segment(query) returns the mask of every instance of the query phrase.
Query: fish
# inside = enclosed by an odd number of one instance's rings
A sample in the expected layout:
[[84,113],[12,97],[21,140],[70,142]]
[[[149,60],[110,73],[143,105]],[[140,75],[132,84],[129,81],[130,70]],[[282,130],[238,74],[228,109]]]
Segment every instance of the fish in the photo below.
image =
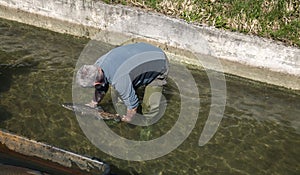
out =
[[62,106],[63,107],[67,109],[75,112],[80,115],[85,116],[93,116],[97,118],[97,119],[108,120],[113,120],[119,122],[121,121],[121,117],[117,114],[113,114],[108,112],[106,112],[99,106],[95,108],[93,108],[89,106],[82,104],[67,103],[63,103]]
[[8,165],[0,164],[0,175],[48,175],[50,174],[43,173],[39,171],[33,170],[26,168],[10,165]]

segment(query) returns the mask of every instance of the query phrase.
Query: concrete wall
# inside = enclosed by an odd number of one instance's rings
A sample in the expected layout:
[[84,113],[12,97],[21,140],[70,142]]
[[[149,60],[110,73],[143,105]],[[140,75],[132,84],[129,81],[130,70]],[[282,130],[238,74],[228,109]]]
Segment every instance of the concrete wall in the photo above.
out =
[[[293,89],[300,89],[300,48],[288,47],[273,41],[252,36],[247,36],[242,34],[224,31],[202,26],[195,26],[187,23],[181,20],[171,18],[157,14],[143,11],[138,9],[118,6],[107,5],[95,0],[0,0],[0,17],[1,17],[45,28],[59,32],[99,39],[115,44],[121,44],[132,38],[139,38],[162,44],[171,58],[210,69],[214,69],[236,75]],[[223,67],[215,66],[213,62],[217,61],[221,63]]]

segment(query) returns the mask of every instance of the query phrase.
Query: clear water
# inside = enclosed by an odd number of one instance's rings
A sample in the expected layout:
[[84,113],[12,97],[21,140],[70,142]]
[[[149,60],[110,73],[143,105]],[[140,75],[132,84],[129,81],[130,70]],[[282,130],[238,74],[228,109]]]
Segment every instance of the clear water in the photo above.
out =
[[[61,107],[62,102],[72,102],[72,79],[76,62],[82,50],[89,40],[81,38],[60,34],[26,25],[0,19],[0,127],[23,136],[50,144],[81,154],[93,157],[98,157],[112,165],[113,172],[119,174],[223,174],[300,174],[300,92],[292,91],[231,76],[226,76],[227,90],[227,102],[224,117],[216,133],[209,143],[202,147],[198,146],[198,140],[208,115],[210,107],[210,87],[206,72],[192,67],[190,69],[197,83],[201,100],[199,118],[191,134],[178,148],[167,155],[157,159],[140,162],[120,160],[100,151],[87,139],[81,130],[74,114]],[[135,127],[122,123],[108,123],[109,127],[118,134],[134,140],[147,140],[159,137],[168,131],[176,121],[179,103],[178,89],[173,82],[169,81],[164,93],[168,103],[165,116],[157,123],[149,127]],[[103,54],[114,47],[105,43],[101,43],[102,47],[98,50]],[[103,104],[106,109],[111,110],[111,100],[107,97]]]

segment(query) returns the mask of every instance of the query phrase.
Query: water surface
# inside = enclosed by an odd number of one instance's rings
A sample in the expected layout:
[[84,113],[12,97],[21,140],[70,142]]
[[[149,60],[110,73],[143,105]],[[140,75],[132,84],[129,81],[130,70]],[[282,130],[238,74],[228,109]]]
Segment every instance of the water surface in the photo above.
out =
[[[81,130],[74,114],[61,107],[62,102],[72,102],[72,83],[74,68],[82,50],[89,41],[88,39],[64,35],[22,24],[0,19],[0,127],[23,136],[37,140],[81,154],[93,157],[98,157],[112,165],[113,172],[120,174],[223,174],[300,174],[300,163],[300,99],[299,92],[292,91],[227,75],[227,102],[224,117],[214,137],[203,147],[198,146],[198,141],[210,109],[211,92],[206,72],[193,67],[189,67],[198,87],[201,102],[199,116],[195,127],[189,137],[175,150],[163,157],[153,160],[139,162],[120,160],[100,151],[89,141]],[[164,117],[157,123],[148,127],[135,127],[122,123],[108,123],[109,127],[121,136],[135,140],[147,140],[156,138],[167,132],[174,124],[178,116],[180,101],[178,88],[173,81],[169,80],[164,92],[168,105]],[[99,52],[103,54],[116,46],[100,42]],[[114,110],[108,95],[102,104],[108,110]]]

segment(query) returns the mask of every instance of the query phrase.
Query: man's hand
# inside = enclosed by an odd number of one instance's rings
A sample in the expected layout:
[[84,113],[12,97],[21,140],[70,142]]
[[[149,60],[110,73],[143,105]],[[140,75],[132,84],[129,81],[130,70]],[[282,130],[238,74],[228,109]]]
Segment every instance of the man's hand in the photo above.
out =
[[123,116],[121,119],[123,122],[127,122],[127,123],[132,121],[132,120],[136,113],[137,109],[138,108],[133,108],[135,109],[129,109],[128,108],[127,113],[128,114],[124,115]]
[[98,103],[96,101],[92,100],[90,103],[84,104],[87,106],[91,107],[92,108],[96,108]]

